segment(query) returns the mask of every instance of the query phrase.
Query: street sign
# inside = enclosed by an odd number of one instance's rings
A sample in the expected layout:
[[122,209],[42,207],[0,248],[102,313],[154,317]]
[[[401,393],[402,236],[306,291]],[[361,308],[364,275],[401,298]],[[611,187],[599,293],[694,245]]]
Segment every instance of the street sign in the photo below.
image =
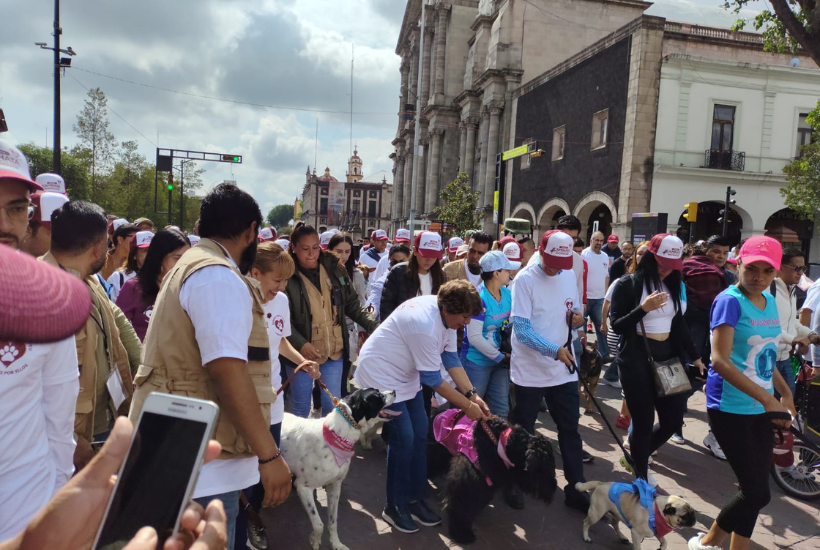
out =
[[495,224],[499,223],[499,210],[498,212],[499,204],[499,192],[495,190],[493,201],[493,223]]
[[529,152],[529,144],[525,144],[510,150],[504,151],[502,154],[502,161],[508,160],[522,156]]

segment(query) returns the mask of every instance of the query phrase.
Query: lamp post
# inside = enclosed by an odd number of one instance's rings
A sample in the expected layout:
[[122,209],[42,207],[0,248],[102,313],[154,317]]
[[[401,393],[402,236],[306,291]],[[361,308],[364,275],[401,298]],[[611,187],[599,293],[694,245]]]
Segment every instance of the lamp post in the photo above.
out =
[[52,172],[56,174],[61,174],[61,124],[60,101],[60,69],[69,67],[71,62],[71,58],[61,58],[59,53],[64,53],[73,57],[77,53],[70,47],[64,49],[60,49],[60,36],[62,32],[59,21],[59,0],[55,0],[54,5],[54,21],[53,25],[54,47],[48,47],[47,43],[43,42],[34,43],[42,49],[53,51],[54,77],[54,119],[53,160]]

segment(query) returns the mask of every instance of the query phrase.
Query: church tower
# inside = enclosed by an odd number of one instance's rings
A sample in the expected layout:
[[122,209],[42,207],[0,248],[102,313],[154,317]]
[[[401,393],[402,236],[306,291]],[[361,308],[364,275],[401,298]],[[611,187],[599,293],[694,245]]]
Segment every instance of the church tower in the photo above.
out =
[[362,166],[362,161],[358,154],[357,148],[355,148],[353,156],[349,158],[347,176],[347,183],[355,183],[360,181],[363,179]]

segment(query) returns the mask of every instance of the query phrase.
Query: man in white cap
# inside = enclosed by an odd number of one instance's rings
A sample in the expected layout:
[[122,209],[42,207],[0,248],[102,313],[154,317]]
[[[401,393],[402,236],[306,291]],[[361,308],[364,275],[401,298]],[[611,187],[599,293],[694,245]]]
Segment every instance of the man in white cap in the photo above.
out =
[[35,180],[37,184],[41,185],[46,192],[52,192],[64,195],[66,195],[66,185],[64,180],[60,175],[51,173],[45,173],[37,176]]
[[365,276],[368,280],[368,292],[375,277],[370,277],[378,267],[378,265],[382,258],[387,256],[387,244],[389,239],[385,230],[377,229],[372,232],[371,237],[372,246],[362,253],[359,258],[360,266],[364,266],[366,270]]
[[[75,405],[79,391],[78,365],[73,336],[56,343],[40,344],[0,341],[0,430],[0,519],[0,540],[6,540],[20,533],[32,517],[71,476],[73,471]],[[4,140],[0,140],[0,245],[17,250],[25,238],[29,223],[30,193],[43,191],[42,187],[31,179],[28,164],[22,153]]]
[[50,247],[51,233],[51,214],[69,200],[65,195],[52,192],[38,192],[31,195],[31,200],[34,211],[29,223],[26,235],[21,244],[21,250],[37,257],[44,255]]
[[569,368],[574,362],[570,330],[583,325],[582,304],[573,272],[573,237],[559,230],[549,230],[542,235],[539,248],[541,259],[540,265],[530,265],[519,273],[513,286],[511,317],[514,329],[512,338],[511,379],[516,386],[516,403],[513,413],[514,421],[533,434],[541,400],[545,398],[550,413],[556,425],[565,478],[569,484],[565,487],[565,505],[586,512],[589,506],[589,496],[574,489],[576,483],[585,481],[583,469],[582,441],[578,432],[579,414],[578,374]]
[[504,245],[502,251],[505,257],[510,261],[520,263],[519,268],[515,270],[511,273],[510,288],[512,288],[512,283],[516,274],[520,271],[521,266],[524,265],[522,257],[522,246],[516,242],[509,242]]
[[125,218],[119,218],[111,221],[108,226],[109,244],[108,254],[105,265],[98,274],[107,286],[107,279],[118,269],[124,266],[126,262],[130,248],[131,241],[138,230],[136,225],[129,223]]
[[[382,257],[378,264],[374,274],[372,274],[372,281],[374,282],[379,281],[382,276],[390,269],[390,250],[386,250],[389,252]],[[410,229],[398,229],[395,234],[393,242],[393,245],[402,244],[408,247],[411,247]],[[372,289],[372,283],[370,285]]]

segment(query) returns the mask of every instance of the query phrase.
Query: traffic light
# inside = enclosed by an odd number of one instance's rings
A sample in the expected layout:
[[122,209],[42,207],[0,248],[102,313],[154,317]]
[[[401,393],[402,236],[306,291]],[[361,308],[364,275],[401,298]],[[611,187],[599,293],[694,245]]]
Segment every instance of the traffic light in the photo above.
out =
[[[717,220],[717,222],[722,224],[726,218],[726,209],[722,209],[718,211],[720,216]],[[728,220],[726,220],[727,222],[728,224]]]
[[696,222],[697,218],[698,202],[691,202],[684,205],[686,210],[683,215],[684,219],[690,222]]
[[720,216],[717,221],[723,225],[723,236],[727,236],[728,232],[729,215],[732,205],[736,204],[737,200],[730,198],[738,192],[727,185],[726,197],[724,205],[724,208],[719,211]]
[[168,173],[167,180],[167,189],[172,192],[174,188],[173,173]]
[[237,163],[241,162],[242,157],[238,155],[223,154],[222,157],[222,161],[227,162]]

